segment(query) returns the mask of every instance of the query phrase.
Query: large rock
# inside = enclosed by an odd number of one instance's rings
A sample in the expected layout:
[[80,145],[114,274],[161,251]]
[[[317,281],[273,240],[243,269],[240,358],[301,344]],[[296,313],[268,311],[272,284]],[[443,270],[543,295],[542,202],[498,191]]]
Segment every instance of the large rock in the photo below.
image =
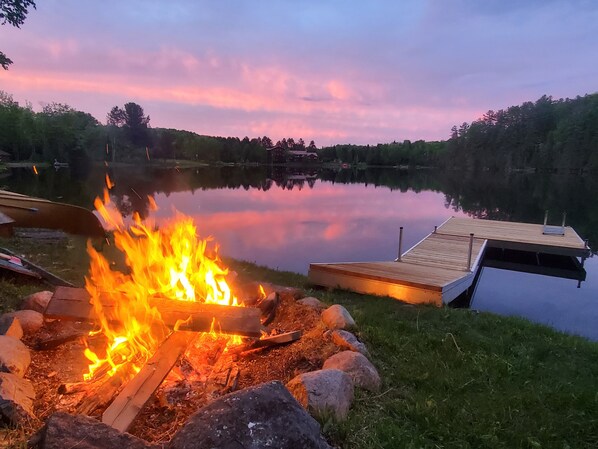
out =
[[311,307],[317,309],[322,309],[326,307],[326,305],[314,297],[306,297],[296,301],[300,304]]
[[344,329],[346,330],[354,328],[356,326],[355,322],[347,310],[343,306],[336,304],[331,306],[322,312],[321,318],[325,325],[330,329]]
[[21,339],[23,335],[23,330],[19,321],[17,317],[2,315],[0,318],[0,335],[4,335],[12,337],[17,339]]
[[21,378],[13,374],[9,373],[0,372],[0,422],[4,422],[14,426],[26,424],[29,419],[34,418],[33,409],[33,401],[35,397],[35,391],[30,381]]
[[41,291],[32,294],[24,298],[21,304],[20,309],[25,310],[32,310],[43,314],[49,302],[53,295],[53,292],[49,291]]
[[48,418],[44,427],[30,439],[30,445],[41,449],[63,449],[67,448],[86,449],[157,449],[158,447],[127,433],[122,433],[107,425],[87,416],[79,415],[72,415],[61,412],[56,412]]
[[192,449],[196,448],[225,449],[259,449],[266,448],[293,449],[298,448],[329,449],[330,447],[320,435],[320,426],[300,405],[280,382],[273,381],[225,395],[192,415],[184,426],[173,438],[168,446],[169,449]]
[[343,371],[349,375],[356,386],[372,391],[379,391],[381,382],[380,377],[376,369],[368,359],[361,353],[350,351],[343,351],[332,356],[324,362],[323,369],[337,369]]
[[0,372],[7,372],[12,373],[20,377],[23,377],[31,362],[31,358],[29,350],[21,341],[13,337],[2,335],[0,335]]
[[337,329],[331,332],[329,330],[331,340],[338,346],[343,349],[361,353],[367,356],[368,355],[368,351],[365,345],[356,338],[354,334],[344,330]]
[[335,369],[325,369],[306,373],[297,376],[288,383],[287,387],[300,404],[302,405],[313,415],[324,420],[332,416],[338,421],[346,420],[354,395],[353,383],[350,377],[342,371]]
[[14,317],[18,318],[23,330],[25,335],[31,335],[36,333],[43,325],[43,316],[41,313],[31,310],[21,310],[17,311],[11,312],[5,314],[5,316]]

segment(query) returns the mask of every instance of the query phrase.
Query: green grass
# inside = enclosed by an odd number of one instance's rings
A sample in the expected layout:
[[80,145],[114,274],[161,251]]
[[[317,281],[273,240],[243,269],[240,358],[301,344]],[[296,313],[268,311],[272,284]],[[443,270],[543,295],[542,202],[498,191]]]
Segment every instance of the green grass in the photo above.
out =
[[[347,307],[358,323],[358,336],[365,341],[383,380],[382,390],[377,394],[358,392],[348,421],[325,426],[326,435],[336,445],[345,448],[581,448],[598,447],[598,344],[519,319],[465,310],[406,305],[395,300],[340,291],[310,290],[305,277],[297,274],[272,270],[245,262],[226,260],[240,277],[306,288],[308,293],[329,304],[340,303]],[[4,246],[24,254],[59,275],[81,285],[86,268],[84,246],[80,241],[70,240],[45,243],[13,240],[0,242]],[[4,282],[0,284],[0,307],[9,308],[4,302],[5,298],[21,294],[23,287]]]
[[[327,303],[339,303],[345,305],[358,323],[360,336],[366,343],[384,382],[380,394],[359,393],[347,422],[329,427],[328,435],[334,443],[346,448],[579,448],[598,447],[598,344],[519,319],[466,310],[406,305],[396,300],[338,291],[307,291]],[[241,264],[246,275],[282,284],[306,286],[306,279],[293,273],[284,273]]]

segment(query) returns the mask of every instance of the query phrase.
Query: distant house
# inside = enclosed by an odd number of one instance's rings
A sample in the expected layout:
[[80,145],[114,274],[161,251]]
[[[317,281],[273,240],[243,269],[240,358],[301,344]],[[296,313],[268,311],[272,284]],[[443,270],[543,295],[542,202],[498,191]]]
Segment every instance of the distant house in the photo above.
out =
[[267,148],[266,151],[268,151],[268,163],[283,163],[288,162],[309,161],[313,161],[318,159],[317,153],[313,152],[309,152],[305,150],[288,150],[283,147],[279,145],[277,145],[271,148]]
[[0,162],[7,162],[11,160],[11,154],[2,150],[0,150]]
[[288,151],[288,161],[310,161],[317,160],[318,158],[317,153],[313,152],[309,152],[305,150],[292,150]]

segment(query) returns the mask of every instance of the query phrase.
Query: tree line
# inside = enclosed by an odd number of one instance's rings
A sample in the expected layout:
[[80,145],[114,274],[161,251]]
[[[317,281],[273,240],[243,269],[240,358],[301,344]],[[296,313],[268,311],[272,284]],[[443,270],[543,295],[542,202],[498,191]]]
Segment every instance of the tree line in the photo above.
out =
[[572,99],[553,100],[551,96],[543,96],[535,102],[526,102],[519,106],[514,106],[496,112],[491,110],[478,120],[453,127],[446,145],[445,161],[447,166],[456,168],[483,169],[497,171],[508,171],[514,169],[535,169],[549,171],[576,171],[585,170],[594,171],[598,169],[598,93]]
[[554,100],[548,96],[495,112],[491,110],[478,120],[453,127],[447,141],[405,141],[371,145],[344,144],[317,148],[313,139],[307,144],[303,139],[285,138],[274,143],[268,136],[249,138],[206,136],[183,130],[150,127],[150,118],[139,104],[130,102],[121,107],[116,105],[108,112],[105,125],[88,113],[76,110],[65,104],[53,103],[44,106],[40,112],[34,112],[30,104],[21,107],[8,93],[0,91],[0,148],[13,161],[56,161],[77,164],[93,161],[133,162],[167,159],[201,161],[209,163],[267,163],[267,149],[277,146],[286,151],[304,151],[317,153],[319,162],[354,166],[431,167],[435,168],[504,171],[516,169],[534,169],[546,171],[598,170],[598,93],[570,99]]

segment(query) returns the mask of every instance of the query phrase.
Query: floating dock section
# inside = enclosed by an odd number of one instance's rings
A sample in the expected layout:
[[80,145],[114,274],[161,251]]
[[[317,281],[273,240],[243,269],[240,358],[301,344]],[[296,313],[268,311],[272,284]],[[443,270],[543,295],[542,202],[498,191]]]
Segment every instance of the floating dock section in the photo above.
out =
[[308,278],[314,285],[346,289],[362,293],[388,296],[411,303],[432,303],[438,305],[452,301],[471,286],[482,261],[486,248],[498,248],[584,258],[590,254],[588,246],[571,227],[562,226],[562,234],[546,234],[544,225],[452,217],[399,257],[396,261],[377,262],[327,263],[310,263]]

